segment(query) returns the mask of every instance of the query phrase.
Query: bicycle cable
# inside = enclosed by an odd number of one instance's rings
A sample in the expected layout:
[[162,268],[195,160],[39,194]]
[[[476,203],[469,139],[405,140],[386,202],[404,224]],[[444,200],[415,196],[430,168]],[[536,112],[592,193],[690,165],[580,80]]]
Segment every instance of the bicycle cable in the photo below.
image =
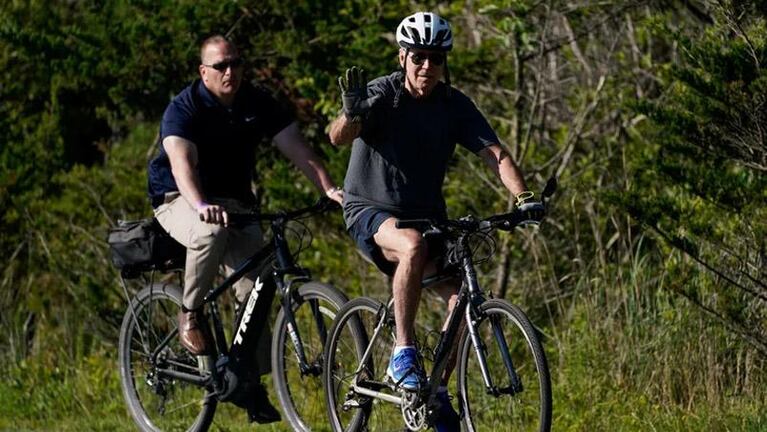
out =
[[[470,244],[471,254],[474,259],[475,264],[480,264],[488,261],[493,257],[497,247],[497,243],[494,237],[489,232],[483,231],[477,231],[477,232],[470,234]],[[478,253],[484,246],[486,246],[488,251],[484,256],[480,256]]]
[[[297,262],[300,254],[310,246],[313,240],[313,234],[307,225],[297,218],[290,221],[290,223],[285,226],[286,233],[289,232],[296,236],[298,246],[296,247],[295,251],[290,252],[293,258],[293,260]],[[308,237],[308,242],[304,239]],[[301,228],[295,226],[297,225]]]

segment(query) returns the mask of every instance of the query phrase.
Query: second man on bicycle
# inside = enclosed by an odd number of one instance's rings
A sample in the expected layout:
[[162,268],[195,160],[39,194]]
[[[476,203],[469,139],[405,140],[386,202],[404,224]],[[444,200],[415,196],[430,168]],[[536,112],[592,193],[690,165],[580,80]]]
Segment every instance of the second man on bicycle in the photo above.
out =
[[[260,228],[256,224],[238,230],[228,227],[228,212],[244,212],[254,207],[255,199],[251,190],[257,146],[264,138],[272,140],[278,149],[330,198],[340,203],[343,193],[337,188],[320,160],[303,138],[292,115],[280,106],[268,92],[243,81],[244,62],[235,45],[224,37],[217,35],[204,40],[200,50],[199,78],[171,100],[161,122],[159,155],[149,163],[149,193],[156,218],[168,233],[187,248],[182,310],[179,316],[179,335],[183,346],[196,355],[210,354],[213,348],[210,334],[202,310],[203,297],[211,289],[220,264],[224,264],[228,272],[260,248],[263,242]],[[248,405],[254,420],[264,423],[280,420],[279,414],[269,402],[263,387],[256,382],[253,389],[255,406]],[[236,297],[240,303],[245,302],[257,275],[248,275],[235,284]]]

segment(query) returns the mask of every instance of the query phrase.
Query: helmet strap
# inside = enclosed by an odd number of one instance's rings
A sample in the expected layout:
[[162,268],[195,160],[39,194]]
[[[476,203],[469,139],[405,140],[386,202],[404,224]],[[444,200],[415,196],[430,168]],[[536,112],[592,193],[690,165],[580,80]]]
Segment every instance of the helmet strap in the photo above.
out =
[[446,87],[446,97],[450,98],[451,94],[451,84],[449,71],[448,64],[448,59],[447,52],[445,56],[444,67],[444,75]]
[[406,65],[407,67],[407,59],[411,48],[406,48],[405,53],[405,59],[400,68],[402,72],[403,76],[401,81],[400,86],[395,95],[393,102],[393,107],[397,109],[401,95],[405,91],[407,76]]

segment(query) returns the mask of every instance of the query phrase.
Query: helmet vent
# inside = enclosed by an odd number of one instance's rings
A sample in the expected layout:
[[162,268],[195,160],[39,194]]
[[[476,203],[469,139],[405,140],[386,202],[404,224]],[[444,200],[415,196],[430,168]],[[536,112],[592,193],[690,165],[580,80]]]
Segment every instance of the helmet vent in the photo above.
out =
[[395,34],[398,45],[402,48],[411,48],[434,50],[446,52],[451,50],[453,45],[453,38],[448,21],[437,15],[431,12],[418,12],[403,19],[399,25]]
[[446,31],[445,30],[441,30],[436,34],[434,42],[437,43],[441,43],[445,38]]

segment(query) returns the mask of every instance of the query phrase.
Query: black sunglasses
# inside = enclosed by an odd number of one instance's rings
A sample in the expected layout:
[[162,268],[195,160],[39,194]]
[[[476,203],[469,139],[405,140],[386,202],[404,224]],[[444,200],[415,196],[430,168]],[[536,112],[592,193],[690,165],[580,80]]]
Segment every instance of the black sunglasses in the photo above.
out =
[[237,57],[228,60],[224,60],[220,62],[211,65],[203,64],[203,66],[210,67],[220,72],[225,72],[227,68],[231,67],[233,69],[240,67],[245,63],[241,58]]
[[446,59],[446,55],[443,53],[419,53],[413,52],[410,56],[412,63],[416,65],[421,65],[428,59],[431,65],[440,66],[444,63]]

